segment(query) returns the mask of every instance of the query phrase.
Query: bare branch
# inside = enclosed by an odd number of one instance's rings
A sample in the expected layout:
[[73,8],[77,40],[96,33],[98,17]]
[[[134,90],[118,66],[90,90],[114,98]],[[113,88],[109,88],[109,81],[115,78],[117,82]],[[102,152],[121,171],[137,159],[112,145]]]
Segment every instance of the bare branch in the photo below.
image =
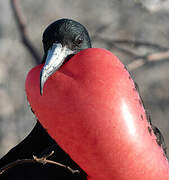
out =
[[[123,39],[121,40],[115,39],[113,40],[100,37],[98,33],[100,33],[109,27],[106,24],[105,26],[98,28],[95,34],[92,38],[95,40],[98,40],[103,42],[107,45],[109,49],[112,48],[114,48],[130,56],[132,56],[136,59],[133,62],[127,65],[129,70],[133,70],[138,68],[144,65],[145,63],[155,61],[160,61],[169,58],[169,53],[168,48],[162,46],[154,43],[143,41],[139,41],[127,40]],[[13,11],[16,22],[17,23],[21,38],[24,45],[25,45],[37,64],[39,64],[41,59],[39,54],[31,42],[28,36],[26,25],[24,18],[24,17],[19,6],[19,0],[11,0],[11,7]],[[143,46],[161,51],[166,51],[164,52],[154,53],[150,55],[140,57],[135,53],[134,53],[131,51],[124,48],[117,46],[119,45],[129,45],[134,47],[138,47]]]
[[19,0],[12,0],[10,1],[11,6],[14,16],[16,22],[18,27],[19,33],[20,31],[20,36],[22,40],[23,43],[32,56],[36,64],[39,64],[41,59],[40,55],[39,54],[36,50],[34,46],[31,42],[28,35],[26,27],[26,25],[23,14],[22,15],[21,8],[19,6]]
[[144,65],[145,64],[145,60],[143,59],[139,59],[135,60],[131,63],[127,65],[126,65],[128,70],[131,71],[136,69]]
[[158,44],[153,43],[144,41],[133,40],[135,41],[131,40],[127,40],[123,39],[125,40],[113,40],[112,43],[119,44],[124,44],[131,45],[135,47],[145,46],[151,48],[163,51],[165,51],[169,49],[165,47]]
[[6,171],[18,165],[26,163],[39,163],[44,164],[44,165],[48,163],[49,164],[53,164],[58,166],[63,167],[69,170],[72,174],[79,173],[80,173],[79,170],[75,170],[71,168],[70,167],[65,165],[51,160],[48,160],[46,159],[53,155],[54,151],[50,152],[52,153],[42,156],[44,157],[38,158],[38,157],[33,155],[33,159],[25,159],[17,160],[13,162],[8,164],[0,169],[0,175],[2,174]]
[[147,59],[150,61],[156,61],[165,60],[169,58],[169,51],[165,51],[167,52],[160,52],[152,54],[147,56]]
[[[105,43],[105,45],[107,45],[110,50],[113,48],[132,57],[133,57],[134,60],[129,64],[127,66],[130,71],[134,70],[148,63],[155,61],[160,61],[164,60],[169,59],[169,48],[151,42],[141,41],[137,41],[122,39],[121,40],[115,39],[109,39],[100,37],[100,36],[96,31],[96,35],[93,36],[93,39],[97,41],[101,41]],[[122,47],[119,45],[128,45],[132,47],[133,48],[141,47],[141,46],[156,50],[161,51],[163,52],[159,52],[141,56],[131,50]],[[99,29],[98,33],[100,30],[101,29],[101,32],[105,30],[108,27],[104,26],[103,27]]]
[[145,56],[141,58],[136,59],[131,63],[127,65],[128,69],[129,70],[131,71],[136,69],[144,65],[145,65],[145,63],[158,61],[162,61],[168,59],[169,59],[169,51],[164,51],[166,52],[161,52],[155,53]]
[[127,56],[136,57],[137,57],[137,54],[133,52],[132,51],[118,46],[119,45],[113,44],[108,44],[108,47],[111,51],[112,48],[117,50],[118,51],[127,55]]
[[150,42],[144,41],[133,40],[121,39],[122,40],[117,39],[103,38],[101,37],[97,34],[93,36],[92,39],[94,40],[98,40],[104,42],[105,44],[114,45],[114,44],[117,45],[129,45],[134,47],[138,47],[143,46],[157,50],[162,51],[167,51],[168,49],[167,47],[161,46],[161,45]]

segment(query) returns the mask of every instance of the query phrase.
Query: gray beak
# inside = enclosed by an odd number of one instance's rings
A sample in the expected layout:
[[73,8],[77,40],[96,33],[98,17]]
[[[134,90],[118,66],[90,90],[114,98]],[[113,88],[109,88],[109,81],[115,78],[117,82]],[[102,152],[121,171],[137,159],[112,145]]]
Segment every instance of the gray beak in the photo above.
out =
[[50,49],[48,51],[47,56],[44,67],[42,69],[40,75],[40,93],[42,96],[43,92],[43,89],[44,85],[47,80],[52,74],[58,70],[65,60],[67,56],[68,56],[74,53],[73,51],[69,49],[65,46],[63,47],[61,43],[54,43]]

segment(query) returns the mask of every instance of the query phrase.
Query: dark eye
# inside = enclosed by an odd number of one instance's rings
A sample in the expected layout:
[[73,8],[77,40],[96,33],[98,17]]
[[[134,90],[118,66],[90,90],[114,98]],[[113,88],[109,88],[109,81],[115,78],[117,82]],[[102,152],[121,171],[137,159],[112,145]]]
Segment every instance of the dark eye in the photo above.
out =
[[83,39],[81,36],[79,36],[75,38],[74,43],[78,45],[80,45],[82,43]]

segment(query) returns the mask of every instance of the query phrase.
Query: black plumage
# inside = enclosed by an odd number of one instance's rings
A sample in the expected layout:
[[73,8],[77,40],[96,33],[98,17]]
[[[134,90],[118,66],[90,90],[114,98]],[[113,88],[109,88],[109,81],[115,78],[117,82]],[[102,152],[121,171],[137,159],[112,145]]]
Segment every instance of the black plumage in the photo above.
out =
[[[73,174],[67,169],[56,165],[48,164],[43,165],[39,163],[27,163],[21,164],[9,169],[1,175],[0,174],[0,179],[7,180],[16,180],[14,179],[30,180],[61,179],[83,180],[87,179],[87,174],[71,159],[69,155],[65,153],[49,135],[38,121],[31,133],[19,144],[8,152],[0,161],[0,169],[6,165],[19,159],[33,159],[33,155],[36,155],[37,157],[41,157],[53,151],[54,153],[49,159],[63,164],[72,168],[76,170],[76,169],[81,172]],[[72,52],[64,58],[63,65],[67,61],[75,54],[84,49],[91,47],[90,37],[85,27],[79,23],[75,21],[68,19],[61,19],[56,21],[47,27],[43,34],[43,38],[42,38],[44,49],[44,57],[42,63],[45,63],[47,58],[48,52],[53,45],[57,43],[62,45],[60,46],[65,47]]]
[[[45,130],[38,121],[31,133],[19,144],[8,152],[0,161],[0,169],[6,165],[19,159],[33,159],[33,155],[40,157],[50,153],[52,150],[54,153],[49,159],[63,164],[72,168],[81,171],[78,173],[72,174],[68,169],[54,165],[50,164],[28,163],[21,164],[9,169],[1,175],[0,174],[0,179],[5,180],[16,180],[20,179],[25,180],[46,180],[55,179],[60,180],[64,179],[75,180],[83,180],[87,179],[87,175],[71,158],[68,154],[66,154],[48,134],[46,130]],[[84,26],[77,22],[69,19],[63,19],[56,21],[47,27],[43,35],[44,57],[42,63],[45,63],[45,66],[51,66],[53,71],[52,73],[58,69],[59,67],[70,59],[70,57],[82,50],[91,47],[90,37],[87,31]],[[55,44],[60,44],[59,48],[60,47],[66,47],[71,53],[64,57],[64,61],[56,67],[46,61],[48,60],[48,57],[50,62],[49,52]],[[154,126],[150,122],[151,128],[149,128],[150,135],[152,130],[153,130],[157,138],[157,143],[163,147],[165,153],[166,153],[166,149],[163,137],[159,130]],[[42,69],[41,80],[43,76],[43,71],[46,71],[47,67]],[[50,71],[46,73],[49,77],[51,72]],[[44,84],[47,78],[41,81]],[[41,90],[44,89],[42,85]]]

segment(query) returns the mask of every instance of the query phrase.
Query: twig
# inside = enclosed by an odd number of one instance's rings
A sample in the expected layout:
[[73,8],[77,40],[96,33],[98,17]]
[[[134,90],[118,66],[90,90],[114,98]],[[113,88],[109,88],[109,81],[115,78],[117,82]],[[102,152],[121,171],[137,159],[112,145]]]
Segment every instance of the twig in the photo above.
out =
[[165,51],[169,49],[165,47],[158,44],[153,43],[144,41],[133,40],[135,41],[131,40],[127,40],[123,39],[125,40],[113,40],[112,43],[119,44],[124,44],[131,45],[135,47],[145,46],[150,48],[157,49],[163,51]]
[[65,165],[51,160],[48,160],[46,159],[53,155],[54,151],[50,152],[52,153],[42,156],[44,157],[38,158],[38,157],[33,155],[33,159],[25,159],[17,160],[13,162],[8,164],[0,169],[0,175],[2,174],[9,169],[10,169],[18,165],[25,163],[39,163],[44,164],[44,165],[48,163],[48,164],[52,164],[63,167],[69,170],[72,174],[79,173],[80,173],[79,170],[75,170],[71,168],[70,167]]
[[[130,71],[134,70],[146,64],[147,63],[156,61],[160,61],[164,60],[169,59],[169,48],[161,46],[162,45],[155,44],[150,42],[142,41],[124,40],[126,39],[118,40],[112,39],[112,40],[100,37],[100,36],[97,32],[95,36],[93,36],[95,40],[98,40],[103,42],[110,48],[114,48],[121,52],[122,52],[134,58],[133,62],[127,65],[126,65]],[[117,45],[132,45],[133,47],[137,47],[144,46],[150,48],[151,48],[158,50],[163,52],[159,52],[146,55],[140,56],[139,56],[131,51],[120,47]],[[105,29],[107,27],[103,27],[102,29],[101,27],[101,31]]]
[[26,30],[26,25],[23,14],[22,15],[21,8],[19,6],[19,1],[17,0],[12,0],[10,1],[11,6],[14,16],[16,22],[20,33],[20,37],[21,37],[23,43],[30,53],[35,61],[36,64],[39,64],[41,59],[39,53],[38,53],[33,45],[30,40],[28,36],[27,29]]
[[125,54],[132,57],[137,57],[137,54],[127,49],[120,47],[115,44],[108,44],[108,48],[110,49],[114,48],[112,49],[116,49],[116,50]]
[[110,39],[110,38],[108,39],[104,37],[104,38],[101,37],[97,34],[93,36],[94,41],[95,40],[99,40],[107,44],[111,45],[116,44],[116,45],[118,44],[125,45],[129,45],[134,47],[138,47],[143,46],[155,49],[161,51],[167,51],[168,49],[167,47],[161,46],[161,45],[150,42],[144,41],[133,40],[121,39],[122,40],[116,39]]
[[[138,56],[134,53],[130,51],[123,48],[117,46],[118,44],[131,45],[135,47],[144,46],[151,48],[156,49],[163,51],[167,51],[166,52],[162,52],[156,53],[138,58],[131,63],[127,65],[129,70],[133,70],[142,66],[146,63],[148,62],[155,61],[160,61],[169,58],[169,53],[168,48],[150,42],[140,41],[124,40],[126,39],[120,40],[112,40],[104,38],[102,38],[97,34],[105,30],[108,26],[106,24],[105,26],[98,28],[97,32],[96,33],[93,37],[93,39],[100,40],[107,44],[109,48],[112,48],[113,47],[122,52],[134,57],[134,58]],[[11,7],[13,11],[15,19],[19,29],[21,38],[24,45],[25,45],[37,64],[39,64],[41,59],[39,54],[34,47],[29,38],[28,35],[26,28],[26,22],[25,24],[23,13],[22,15],[21,10],[19,7],[19,0],[11,0]]]
[[131,63],[127,65],[128,69],[129,70],[131,71],[136,69],[142,66],[146,63],[149,62],[162,61],[168,59],[169,59],[169,51],[164,51],[166,52],[161,52],[155,53],[145,56],[141,58],[139,58],[135,60]]

